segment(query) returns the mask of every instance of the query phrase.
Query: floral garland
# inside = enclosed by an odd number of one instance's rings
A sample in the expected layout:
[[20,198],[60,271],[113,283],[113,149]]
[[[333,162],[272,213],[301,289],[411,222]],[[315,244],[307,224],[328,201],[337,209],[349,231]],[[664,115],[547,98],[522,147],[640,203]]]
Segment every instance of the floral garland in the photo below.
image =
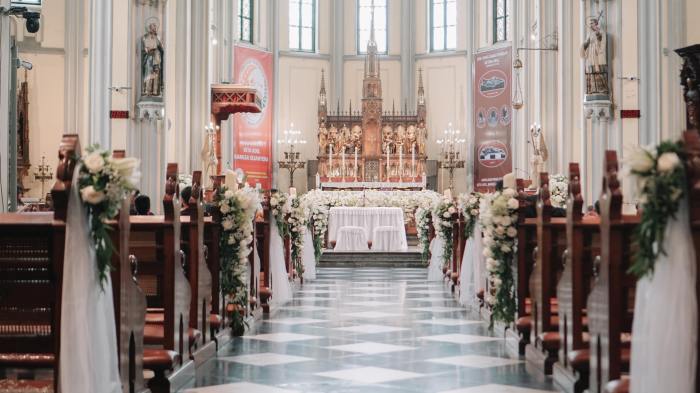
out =
[[639,278],[653,274],[656,261],[660,255],[667,255],[664,246],[664,240],[666,227],[670,218],[675,218],[678,211],[680,202],[686,193],[686,169],[684,165],[684,159],[685,155],[682,143],[665,141],[652,150],[639,149],[634,151],[626,162],[629,167],[630,173],[636,180],[642,213],[641,221],[634,234],[637,247],[633,263],[629,270]]
[[317,264],[320,260],[326,233],[328,227],[329,211],[328,207],[320,205],[308,205],[306,200],[302,196],[302,201],[310,212],[310,222],[309,224],[313,232],[314,253]]
[[566,208],[566,203],[568,196],[568,178],[564,175],[560,174],[556,174],[550,178],[549,183],[550,198],[552,206],[556,208]]
[[[229,301],[237,306],[239,311],[247,308],[248,296],[247,287],[248,259],[252,249],[254,231],[253,220],[260,207],[260,196],[257,190],[247,187],[234,191],[224,188],[215,196],[215,201],[222,215],[222,234],[220,242],[221,287],[223,293],[227,296]],[[243,315],[239,312],[235,312],[233,316],[232,325],[234,332],[245,326]]]
[[480,207],[482,196],[482,194],[477,192],[473,192],[469,194],[463,194],[459,196],[459,206],[461,211],[462,211],[465,222],[465,229],[464,233],[466,239],[473,235],[474,229],[479,218]]
[[87,211],[89,219],[89,232],[90,238],[95,248],[98,276],[102,290],[111,268],[111,259],[114,248],[105,221],[115,218],[120,210],[122,201],[136,189],[136,184],[140,181],[139,160],[134,158],[114,159],[107,150],[100,150],[98,145],[94,145],[87,148],[88,155],[81,159],[81,163],[78,183],[81,199]]
[[289,212],[288,200],[289,198],[288,194],[280,191],[272,191],[270,199],[270,204],[273,218],[274,218],[280,235],[283,239],[289,235],[289,226],[286,220],[286,216]]
[[453,199],[449,198],[444,198],[433,208],[433,220],[436,232],[436,234],[443,239],[443,267],[449,266],[451,261],[454,247],[453,236],[453,229],[456,221],[454,214],[458,211]]
[[416,222],[417,234],[419,241],[419,247],[421,251],[421,259],[427,265],[430,254],[430,226],[432,213],[430,209],[419,207],[416,211],[415,216]]
[[295,197],[291,199],[291,209],[288,220],[288,224],[290,229],[291,247],[291,257],[298,277],[302,277],[304,272],[303,259],[304,236],[308,223],[309,211],[307,207],[301,203],[300,198]]
[[486,300],[492,307],[493,321],[501,321],[507,323],[513,323],[516,309],[516,301],[513,262],[516,249],[517,225],[517,210],[520,202],[515,198],[516,192],[512,189],[507,189],[503,191],[489,194],[482,200],[480,220],[484,234],[483,243],[485,247],[483,253],[486,258],[486,267],[489,274],[489,289]]

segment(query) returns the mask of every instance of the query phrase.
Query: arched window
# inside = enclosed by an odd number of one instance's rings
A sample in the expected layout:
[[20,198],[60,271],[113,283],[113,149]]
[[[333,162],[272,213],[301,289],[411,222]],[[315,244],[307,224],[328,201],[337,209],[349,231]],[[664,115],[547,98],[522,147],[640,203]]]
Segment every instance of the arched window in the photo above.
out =
[[253,31],[254,9],[254,0],[238,0],[238,24],[239,22],[238,40],[253,43]]
[[366,53],[367,45],[370,35],[372,24],[372,19],[374,19],[375,40],[377,44],[378,53],[387,53],[387,40],[388,36],[387,21],[387,0],[358,0],[358,28],[357,37],[358,53]]
[[509,40],[509,23],[508,4],[507,0],[493,0],[493,39],[494,43]]
[[315,52],[316,12],[316,0],[289,0],[289,45],[291,50]]
[[456,29],[457,15],[457,7],[456,0],[431,0],[430,14],[431,38],[431,51],[437,51],[452,50],[456,49],[457,33]]

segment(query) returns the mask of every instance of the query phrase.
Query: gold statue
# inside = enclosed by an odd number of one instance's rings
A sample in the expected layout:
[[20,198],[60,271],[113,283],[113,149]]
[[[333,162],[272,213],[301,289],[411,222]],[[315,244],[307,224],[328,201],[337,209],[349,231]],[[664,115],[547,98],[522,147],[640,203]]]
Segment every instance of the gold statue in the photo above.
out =
[[322,155],[323,154],[327,153],[328,139],[328,130],[326,126],[324,121],[319,129],[318,135],[319,145],[319,151]]
[[362,141],[362,130],[360,126],[358,125],[354,125],[351,131],[351,139],[354,146],[354,148],[358,148],[359,151],[361,149]]

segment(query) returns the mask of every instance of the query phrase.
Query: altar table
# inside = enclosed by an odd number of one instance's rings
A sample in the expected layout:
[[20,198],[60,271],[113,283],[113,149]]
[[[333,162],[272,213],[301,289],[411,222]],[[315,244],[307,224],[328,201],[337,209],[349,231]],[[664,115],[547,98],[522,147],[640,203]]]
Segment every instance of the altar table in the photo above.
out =
[[380,227],[387,226],[395,228],[399,231],[399,236],[401,243],[399,246],[401,250],[406,250],[407,246],[404,217],[403,209],[398,207],[331,207],[329,216],[328,239],[330,242],[337,241],[338,230],[342,227],[362,227],[365,231],[367,239],[372,239],[375,228]]

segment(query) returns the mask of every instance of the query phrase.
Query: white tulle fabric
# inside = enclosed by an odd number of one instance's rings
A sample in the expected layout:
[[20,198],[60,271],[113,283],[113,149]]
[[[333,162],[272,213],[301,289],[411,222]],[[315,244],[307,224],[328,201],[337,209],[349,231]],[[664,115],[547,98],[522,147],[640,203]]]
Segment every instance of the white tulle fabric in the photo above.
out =
[[469,306],[473,306],[478,305],[477,294],[484,286],[484,277],[483,275],[485,270],[482,247],[481,229],[477,226],[474,230],[474,233],[467,239],[460,272],[460,295],[459,300],[462,305]]
[[293,292],[288,278],[288,274],[286,267],[284,253],[284,242],[279,233],[277,226],[273,223],[271,226],[270,253],[270,267],[272,290],[272,304],[281,305],[290,301],[293,297]]
[[669,220],[665,235],[665,249],[668,255],[659,257],[655,265],[653,276],[640,279],[637,284],[632,337],[631,374],[631,392],[638,393],[671,392],[690,393],[695,391],[696,354],[698,329],[697,301],[695,292],[696,268],[695,252],[690,232],[687,202],[683,200],[676,218]]
[[443,254],[444,240],[440,236],[436,236],[431,242],[429,247],[431,255],[431,258],[428,269],[428,281],[442,281],[443,279],[442,264],[443,266]]
[[77,181],[79,168],[76,168],[69,199],[65,246],[61,312],[61,327],[60,336],[61,346],[60,361],[59,390],[65,393],[118,393],[122,392],[119,374],[111,278],[108,276],[103,289],[99,281],[94,248],[89,240],[87,213],[80,200]]
[[304,272],[303,276],[306,281],[315,280],[316,278],[316,262],[314,248],[313,238],[309,229],[307,229],[304,234],[303,241],[303,248],[302,259],[304,268]]

